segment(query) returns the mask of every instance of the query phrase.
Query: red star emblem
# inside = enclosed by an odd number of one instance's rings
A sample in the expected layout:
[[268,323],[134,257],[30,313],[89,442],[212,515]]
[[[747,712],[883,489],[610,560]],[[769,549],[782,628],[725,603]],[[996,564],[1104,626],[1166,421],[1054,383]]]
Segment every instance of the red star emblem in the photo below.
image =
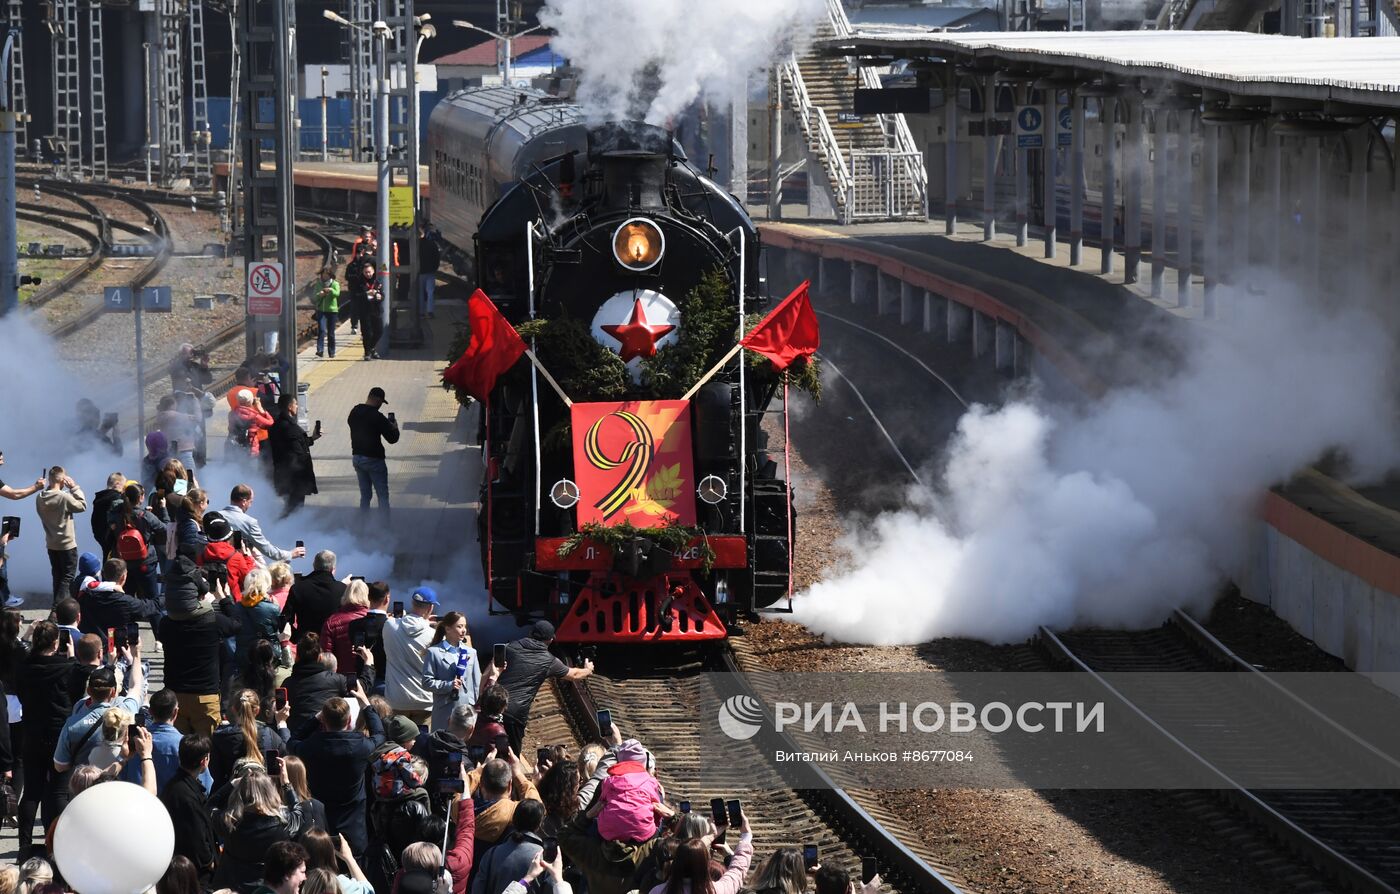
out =
[[676,328],[672,325],[658,325],[649,323],[641,300],[636,298],[630,318],[626,323],[600,326],[602,330],[620,342],[619,353],[623,363],[639,357],[654,357],[657,352],[656,341]]

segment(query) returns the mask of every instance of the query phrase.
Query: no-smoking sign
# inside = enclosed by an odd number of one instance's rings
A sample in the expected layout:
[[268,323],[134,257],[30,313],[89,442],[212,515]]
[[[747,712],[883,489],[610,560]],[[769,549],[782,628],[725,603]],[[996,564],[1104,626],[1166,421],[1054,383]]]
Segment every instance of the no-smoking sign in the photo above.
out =
[[258,316],[280,316],[282,312],[282,305],[284,293],[284,284],[282,263],[274,261],[259,261],[246,264],[246,302],[249,315]]

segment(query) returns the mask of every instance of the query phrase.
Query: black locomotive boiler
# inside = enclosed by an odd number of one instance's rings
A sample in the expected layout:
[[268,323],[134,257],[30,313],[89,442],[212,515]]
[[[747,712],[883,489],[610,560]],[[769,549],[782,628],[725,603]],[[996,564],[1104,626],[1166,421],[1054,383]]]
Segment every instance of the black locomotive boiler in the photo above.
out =
[[484,459],[479,538],[493,608],[555,621],[561,642],[646,642],[721,639],[736,618],[789,597],[794,522],[790,490],[760,422],[782,384],[778,373],[740,353],[701,385],[703,374],[734,346],[745,320],[764,311],[758,231],[740,203],[690,162],[666,130],[637,122],[590,124],[573,103],[535,89],[488,87],[458,92],[437,104],[428,127],[433,223],[479,286],[528,342],[558,388],[524,359],[500,379],[485,406],[479,430]]

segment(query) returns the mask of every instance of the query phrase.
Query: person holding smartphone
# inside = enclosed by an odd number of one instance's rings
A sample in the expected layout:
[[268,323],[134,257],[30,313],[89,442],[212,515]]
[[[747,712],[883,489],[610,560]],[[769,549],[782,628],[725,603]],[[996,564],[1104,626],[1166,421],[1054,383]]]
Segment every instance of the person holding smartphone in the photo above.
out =
[[736,842],[732,842],[733,854],[725,871],[719,880],[710,883],[710,843],[704,838],[691,839],[680,843],[672,860],[669,881],[651,888],[649,894],[665,894],[669,887],[691,894],[707,891],[717,894],[738,894],[744,887],[745,878],[753,856],[752,836],[747,817],[741,811],[737,826],[740,833]]
[[295,394],[282,394],[278,400],[278,413],[268,435],[267,444],[272,459],[274,488],[284,500],[283,518],[302,506],[307,496],[318,493],[314,464],[310,449],[321,436],[319,429],[310,434],[303,430],[298,421],[299,406]]
[[365,513],[370,509],[371,489],[377,497],[379,509],[387,515],[390,509],[387,466],[384,443],[394,444],[399,441],[400,433],[396,418],[392,412],[385,416],[381,409],[388,404],[384,389],[376,386],[370,389],[366,401],[354,407],[347,418],[351,440],[352,464],[355,470],[360,490],[360,510]]
[[497,672],[491,667],[484,674],[472,645],[465,616],[459,612],[452,611],[443,616],[438,623],[428,650],[423,659],[422,678],[423,687],[432,693],[433,703],[430,725],[433,729],[445,729],[455,708],[462,704],[474,708],[483,689],[495,683]]

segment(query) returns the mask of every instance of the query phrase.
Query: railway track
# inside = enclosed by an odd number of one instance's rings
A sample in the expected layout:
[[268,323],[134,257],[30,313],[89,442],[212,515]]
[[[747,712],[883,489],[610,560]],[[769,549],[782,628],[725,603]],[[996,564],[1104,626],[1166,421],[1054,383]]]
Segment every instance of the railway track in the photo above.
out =
[[[1279,687],[1228,649],[1193,619],[1178,610],[1168,625],[1155,630],[1130,632],[1097,630],[1057,633],[1042,627],[1038,641],[1056,663],[1093,675],[1114,697],[1130,706],[1146,723],[1174,741],[1185,758],[1209,769],[1223,784],[1218,793],[1239,814],[1343,889],[1362,892],[1400,892],[1400,796],[1392,790],[1248,790],[1168,732],[1167,727],[1213,727],[1217,736],[1228,737],[1231,729],[1255,728],[1270,729],[1284,704],[1295,717],[1301,709],[1334,742],[1351,752],[1357,760],[1394,770],[1400,780],[1400,763]],[[1161,705],[1152,714],[1133,704],[1101,675],[1114,672],[1218,672],[1256,674],[1264,697],[1251,701],[1240,699],[1228,721],[1222,721],[1217,711],[1205,716],[1201,707],[1188,697]],[[1265,768],[1276,755],[1263,748],[1244,756],[1249,763]],[[1289,742],[1289,730],[1280,730],[1278,742]],[[1302,887],[1298,890],[1333,890],[1329,888]]]
[[829,789],[796,789],[771,766],[758,739],[734,743],[721,755],[702,748],[696,704],[712,704],[736,693],[717,691],[718,680],[735,681],[746,692],[747,682],[734,654],[727,649],[714,651],[694,665],[678,670],[658,670],[643,663],[624,672],[598,672],[580,683],[556,682],[552,688],[542,689],[532,708],[524,750],[560,743],[581,744],[600,740],[595,711],[606,707],[625,735],[638,737],[656,756],[658,776],[672,803],[690,799],[696,810],[707,809],[710,797],[740,798],[753,830],[756,849],[754,869],[777,847],[817,843],[823,864],[840,866],[859,879],[861,857],[876,857],[887,889],[904,894],[957,894],[961,889],[931,865],[933,855],[905,846],[888,827],[900,821],[831,784]]

